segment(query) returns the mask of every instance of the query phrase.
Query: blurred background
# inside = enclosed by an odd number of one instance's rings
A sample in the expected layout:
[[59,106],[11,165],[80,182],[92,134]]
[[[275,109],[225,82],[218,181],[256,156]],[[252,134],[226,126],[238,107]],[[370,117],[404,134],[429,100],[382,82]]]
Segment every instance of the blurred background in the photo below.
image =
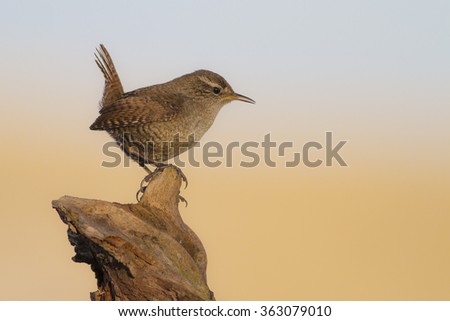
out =
[[332,131],[335,141],[348,140],[340,153],[349,166],[285,168],[281,159],[275,169],[262,164],[257,167],[184,168],[190,184],[183,193],[190,205],[180,211],[186,223],[199,235],[208,253],[208,281],[218,300],[450,300],[450,42],[450,3],[446,1],[249,1],[70,1],[3,1],[0,13],[0,73],[2,153],[0,171],[0,300],[89,300],[89,292],[96,290],[95,276],[88,266],[71,262],[74,252],[67,239],[66,227],[51,206],[51,201],[65,195],[132,203],[144,172],[139,166],[102,168],[102,145],[111,140],[105,132],[89,131],[90,124],[96,119],[104,81],[94,61],[94,49],[103,42],[110,51],[126,91],[168,80],[200,68],[213,70],[226,78],[236,91],[257,100],[256,106],[237,102],[225,106],[202,142],[261,141],[269,131],[276,142],[292,141],[299,151],[308,140],[324,143],[326,131]]

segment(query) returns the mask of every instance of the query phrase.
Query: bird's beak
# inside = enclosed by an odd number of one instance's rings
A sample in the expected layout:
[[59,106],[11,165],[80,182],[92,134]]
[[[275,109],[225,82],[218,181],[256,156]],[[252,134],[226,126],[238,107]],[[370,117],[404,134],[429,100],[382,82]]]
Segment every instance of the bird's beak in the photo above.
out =
[[249,103],[255,104],[256,102],[252,99],[246,96],[239,94],[235,93],[232,97],[232,100],[237,100]]

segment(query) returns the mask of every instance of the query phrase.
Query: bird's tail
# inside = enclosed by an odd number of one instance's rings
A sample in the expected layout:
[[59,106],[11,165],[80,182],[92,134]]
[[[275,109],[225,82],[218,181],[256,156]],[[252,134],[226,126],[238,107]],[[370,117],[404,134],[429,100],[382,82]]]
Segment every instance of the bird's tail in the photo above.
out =
[[100,106],[102,108],[106,107],[110,105],[120,98],[121,98],[124,93],[122,85],[112,60],[107,50],[103,44],[100,44],[100,48],[96,49],[97,53],[98,54],[94,54],[96,58],[96,63],[102,72],[105,78],[105,85],[103,95]]

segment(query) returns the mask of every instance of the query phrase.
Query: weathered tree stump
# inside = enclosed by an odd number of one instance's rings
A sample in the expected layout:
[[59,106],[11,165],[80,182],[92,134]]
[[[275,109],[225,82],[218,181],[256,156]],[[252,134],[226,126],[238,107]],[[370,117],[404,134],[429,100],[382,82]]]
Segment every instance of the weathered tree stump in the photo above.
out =
[[51,203],[57,211],[63,222],[68,225],[69,242],[75,247],[76,255],[72,258],[76,262],[84,262],[90,264],[98,282],[98,291],[91,293],[91,300],[214,300],[213,294],[208,287],[206,277],[207,256],[201,241],[196,235],[182,220],[178,208],[181,179],[174,167],[167,167],[151,180],[139,204],[123,204],[65,196]]

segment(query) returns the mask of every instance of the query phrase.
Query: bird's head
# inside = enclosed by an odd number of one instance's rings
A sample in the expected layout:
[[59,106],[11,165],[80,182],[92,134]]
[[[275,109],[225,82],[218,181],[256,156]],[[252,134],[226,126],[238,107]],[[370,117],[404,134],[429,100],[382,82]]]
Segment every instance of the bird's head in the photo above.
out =
[[234,91],[227,81],[220,75],[207,70],[198,70],[188,75],[189,86],[192,91],[193,98],[197,100],[201,100],[208,103],[210,105],[222,106],[232,101],[237,100],[254,104],[254,100],[245,96],[234,92]]

